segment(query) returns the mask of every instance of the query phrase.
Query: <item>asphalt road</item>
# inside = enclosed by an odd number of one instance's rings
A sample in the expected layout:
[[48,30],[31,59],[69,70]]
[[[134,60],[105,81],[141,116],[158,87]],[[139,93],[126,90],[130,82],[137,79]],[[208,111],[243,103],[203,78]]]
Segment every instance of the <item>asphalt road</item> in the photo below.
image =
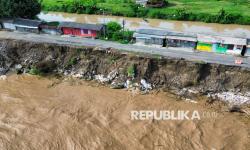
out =
[[[244,58],[237,56],[230,55],[220,54],[205,52],[194,52],[182,49],[176,49],[158,48],[145,46],[141,46],[128,44],[122,44],[114,42],[99,40],[77,37],[65,37],[53,35],[39,34],[28,33],[14,32],[0,31],[0,39],[12,39],[29,41],[43,43],[51,43],[67,45],[78,46],[86,46],[106,48],[111,48],[128,51],[135,52],[147,53],[151,54],[155,54],[168,57],[179,58],[183,58],[187,60],[194,61],[198,62],[199,61],[210,63],[224,64],[225,65],[240,66],[250,68],[250,57]],[[241,59],[244,63],[239,65],[235,64],[235,59]]]

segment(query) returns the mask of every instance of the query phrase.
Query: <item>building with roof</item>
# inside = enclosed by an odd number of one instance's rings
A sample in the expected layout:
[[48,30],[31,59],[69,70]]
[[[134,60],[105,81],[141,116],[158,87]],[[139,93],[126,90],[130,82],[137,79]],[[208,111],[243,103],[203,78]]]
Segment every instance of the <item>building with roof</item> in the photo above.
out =
[[135,3],[141,5],[145,7],[148,1],[149,0],[138,0],[134,1],[137,2]]
[[59,22],[45,22],[41,24],[40,23],[40,27],[39,25],[41,33],[48,34],[57,35],[61,35],[62,33],[60,29],[58,28]]
[[202,51],[213,52],[220,53],[237,54],[241,54],[241,53],[245,47],[246,49],[247,41],[247,40],[243,38],[230,37],[226,36],[208,35],[204,35],[198,34],[197,37],[198,42],[197,45],[197,50]]
[[138,45],[149,45],[159,47],[166,47],[166,37],[169,32],[169,31],[164,30],[152,29],[140,29],[136,31],[133,36],[135,38],[137,46]]
[[17,18],[19,19],[14,19],[13,23],[15,27],[16,30],[22,32],[29,32],[36,33],[40,33],[40,27],[39,27],[42,22],[38,20],[33,20],[25,19]]
[[167,47],[178,48],[183,48],[193,50],[196,48],[197,38],[198,37],[194,34],[186,33],[173,32],[169,32],[166,37],[166,41],[167,41],[166,43]]
[[84,24],[72,22],[61,22],[58,27],[59,27],[63,34],[68,35],[78,36],[87,37],[96,38],[101,35],[105,32],[105,26],[101,24]]
[[0,22],[0,28],[8,30],[15,30],[15,27],[13,23],[13,19],[1,19]]
[[250,56],[250,38],[248,39],[247,40],[247,46],[245,54],[245,56]]
[[136,42],[136,44],[141,45],[151,45],[159,47],[183,48],[190,49],[195,49],[197,40],[196,35],[185,33],[173,32],[165,30],[147,29],[140,29],[136,31],[133,36],[135,38]]

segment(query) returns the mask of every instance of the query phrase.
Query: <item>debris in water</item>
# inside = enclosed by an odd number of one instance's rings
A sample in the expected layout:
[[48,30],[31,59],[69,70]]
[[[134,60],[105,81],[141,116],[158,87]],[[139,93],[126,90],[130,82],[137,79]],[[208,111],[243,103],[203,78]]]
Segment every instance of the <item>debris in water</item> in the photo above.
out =
[[6,80],[7,78],[7,76],[5,75],[1,75],[0,78],[0,80]]

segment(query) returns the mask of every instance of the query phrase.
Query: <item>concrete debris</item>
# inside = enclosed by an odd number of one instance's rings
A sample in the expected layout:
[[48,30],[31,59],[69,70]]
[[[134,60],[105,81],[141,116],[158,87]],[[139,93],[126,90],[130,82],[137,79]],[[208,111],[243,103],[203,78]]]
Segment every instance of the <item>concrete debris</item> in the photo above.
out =
[[128,79],[125,84],[125,87],[128,88],[132,88],[133,86],[132,81]]
[[79,73],[72,75],[73,78],[83,78],[83,74]]
[[110,72],[107,77],[109,80],[110,81],[114,80],[118,75],[118,70],[114,70]]
[[118,75],[118,71],[116,70],[114,70],[110,72],[107,76],[106,78],[104,75],[100,74],[99,75],[95,75],[95,80],[96,80],[102,83],[108,83],[115,79]]
[[218,98],[220,100],[227,102],[231,104],[237,105],[250,104],[250,93],[248,92],[244,94],[242,93],[225,92],[220,93],[217,93],[211,96],[214,98]]
[[98,82],[104,83],[109,81],[110,80],[103,75],[95,75],[95,80],[100,81]]
[[148,84],[145,79],[141,79],[140,84],[141,82],[141,90],[145,91],[152,90],[152,86],[149,82]]

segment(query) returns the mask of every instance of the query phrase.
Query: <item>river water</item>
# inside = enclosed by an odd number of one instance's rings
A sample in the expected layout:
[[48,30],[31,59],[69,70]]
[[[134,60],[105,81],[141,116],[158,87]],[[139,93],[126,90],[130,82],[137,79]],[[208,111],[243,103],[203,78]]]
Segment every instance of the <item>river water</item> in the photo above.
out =
[[147,19],[145,20],[141,18],[133,18],[116,16],[96,15],[80,14],[76,14],[57,12],[51,12],[45,13],[41,12],[38,16],[41,20],[50,21],[66,21],[84,23],[94,23],[92,24],[99,23],[107,23],[110,21],[116,21],[120,23],[124,20],[125,20],[125,28],[132,30],[135,30],[141,28],[153,28],[166,29],[181,32],[193,32],[197,33],[220,34],[231,35],[245,37],[250,37],[250,26],[248,25],[234,25],[230,24],[224,25],[226,24],[206,23],[199,22],[183,21],[172,21],[157,19]]
[[[146,95],[142,95],[123,90],[116,90],[101,86],[94,83],[71,79],[65,80],[51,79],[27,75],[13,75],[0,79],[0,150],[81,150],[85,149],[94,150],[109,150],[113,149],[118,150],[156,150],[175,149],[184,150],[191,149],[195,150],[228,149],[247,150],[250,145],[249,133],[250,129],[249,119],[245,118],[241,115],[222,111],[223,105],[207,105],[202,99],[197,103],[193,103],[179,100],[172,95],[163,92]],[[140,120],[131,120],[130,112],[134,110],[154,110],[158,111],[163,110],[171,110],[176,111],[180,110],[199,111],[202,120]],[[218,115],[207,115],[216,112]]]

